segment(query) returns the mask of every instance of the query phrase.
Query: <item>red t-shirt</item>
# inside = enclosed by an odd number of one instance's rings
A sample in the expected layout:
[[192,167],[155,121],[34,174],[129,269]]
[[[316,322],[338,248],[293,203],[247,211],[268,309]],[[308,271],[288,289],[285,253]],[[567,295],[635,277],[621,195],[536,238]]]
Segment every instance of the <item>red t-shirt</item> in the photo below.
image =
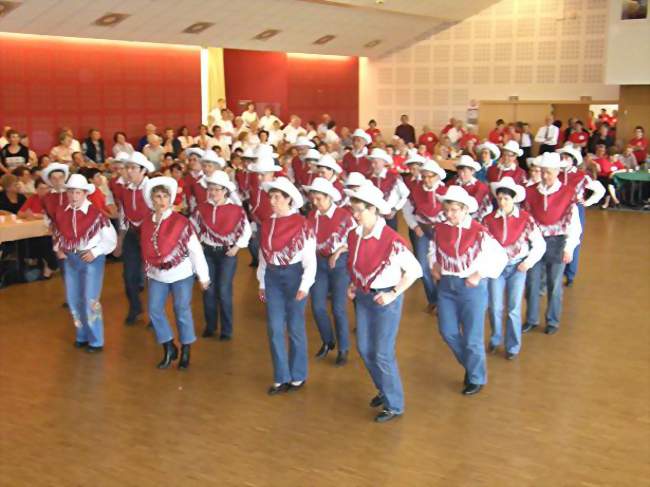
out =
[[474,140],[475,144],[479,144],[479,139],[475,134],[467,133],[460,138],[458,143],[460,148],[465,148],[470,140]]
[[177,180],[176,179],[178,187],[176,195],[174,202],[174,206],[178,206],[182,204],[185,182],[183,178],[181,178]]
[[638,163],[641,164],[645,162],[647,158],[648,154],[648,139],[644,137],[638,138],[636,137],[629,140],[629,145],[633,146],[637,148],[641,148],[641,150],[636,150],[633,152],[635,156]]
[[438,141],[438,137],[432,132],[427,132],[419,136],[418,141],[418,145],[423,144],[426,146],[427,152],[432,153],[434,152],[434,148]]
[[444,135],[448,133],[449,131],[453,126],[452,124],[446,124],[441,131],[441,135]]
[[31,210],[35,214],[43,214],[45,213],[40,197],[36,194],[31,194],[26,201],[20,209],[21,212],[26,212],[24,211]]
[[578,144],[587,143],[589,138],[589,134],[586,132],[582,131],[580,132],[572,132],[570,136],[569,137],[569,141],[574,144]]
[[105,197],[102,191],[98,188],[92,193],[93,194],[88,195],[88,199],[99,211],[107,214],[108,210]]
[[377,128],[368,128],[367,130],[366,128],[366,133],[370,136],[373,141],[381,134],[381,131]]
[[397,155],[393,155],[392,158],[393,159],[393,163],[392,172],[400,173],[407,172],[407,169],[404,163],[406,159],[404,156]]
[[491,142],[498,145],[501,145],[503,141],[503,131],[496,128],[489,132],[488,139]]
[[596,158],[595,161],[600,167],[600,170],[597,176],[604,177],[610,177],[613,172],[620,170],[625,169],[625,167],[619,160],[611,161],[608,157]]

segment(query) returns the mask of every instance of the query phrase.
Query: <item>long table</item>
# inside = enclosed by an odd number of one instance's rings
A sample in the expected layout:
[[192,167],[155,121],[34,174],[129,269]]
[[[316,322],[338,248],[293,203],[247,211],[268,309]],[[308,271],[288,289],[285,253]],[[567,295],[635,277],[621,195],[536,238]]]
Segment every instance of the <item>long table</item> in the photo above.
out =
[[50,232],[48,227],[44,220],[23,220],[19,219],[13,220],[9,217],[5,215],[5,221],[0,223],[0,243],[50,235]]

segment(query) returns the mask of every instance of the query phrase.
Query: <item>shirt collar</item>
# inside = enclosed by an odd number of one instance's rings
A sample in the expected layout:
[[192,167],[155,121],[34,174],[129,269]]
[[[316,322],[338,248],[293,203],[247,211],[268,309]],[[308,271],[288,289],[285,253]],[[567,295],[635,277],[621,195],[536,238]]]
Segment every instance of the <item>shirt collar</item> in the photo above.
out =
[[472,221],[472,217],[468,214],[460,223],[459,225],[453,225],[449,222],[450,221],[445,219],[444,223],[450,226],[456,226],[463,229],[469,229],[471,225]]
[[434,192],[443,184],[441,181],[437,181],[432,188],[428,188],[426,185],[422,184],[422,187],[424,191],[429,192]]
[[[172,208],[169,208],[163,212],[161,220],[162,221],[166,219],[172,214],[173,210]],[[154,211],[152,214],[152,221],[156,222],[155,217],[156,217],[156,213]]]
[[375,225],[369,234],[363,237],[363,226],[361,225],[357,226],[354,231],[356,232],[358,236],[362,236],[363,239],[375,238],[378,241],[381,237],[382,232],[386,224],[384,219],[380,217],[377,221]]
[[474,177],[473,177],[467,182],[463,182],[462,180],[458,179],[458,183],[459,182],[461,186],[467,186],[472,185],[478,180]]
[[[519,209],[517,205],[516,206],[515,204],[512,212],[510,216],[517,218],[519,217]],[[501,218],[505,216],[505,214],[502,209],[499,208],[495,213],[495,218]]]
[[207,200],[206,200],[210,205],[215,206],[223,206],[229,204],[234,204],[230,197],[227,197],[221,205],[220,205],[212,200],[211,198],[207,198]]
[[385,178],[387,174],[387,168],[384,167],[380,173],[378,174],[380,175],[374,175],[373,173],[373,177],[380,178]]
[[517,166],[514,164],[513,164],[510,166],[506,166],[501,163],[498,163],[498,168],[503,171],[513,171],[515,170]]
[[[90,202],[86,197],[77,210],[82,212],[83,214],[87,214],[89,206],[90,206]],[[67,208],[66,206],[66,211],[71,210],[73,209],[72,205],[68,204]]]
[[539,192],[543,195],[546,195],[551,194],[556,192],[561,188],[561,184],[558,178],[549,188],[545,187],[543,182],[540,182],[537,187]]
[[[293,215],[294,214],[298,213],[298,211],[296,209],[292,208],[287,215],[284,215],[284,217]],[[271,218],[281,218],[276,213],[272,213]]]
[[149,177],[145,176],[139,185],[135,185],[134,183],[130,182],[128,183],[127,187],[132,190],[139,189],[143,189],[145,184]]
[[336,206],[333,202],[330,207],[324,214],[317,210],[317,214],[320,216],[324,216],[323,215],[330,219],[332,218],[336,210]]

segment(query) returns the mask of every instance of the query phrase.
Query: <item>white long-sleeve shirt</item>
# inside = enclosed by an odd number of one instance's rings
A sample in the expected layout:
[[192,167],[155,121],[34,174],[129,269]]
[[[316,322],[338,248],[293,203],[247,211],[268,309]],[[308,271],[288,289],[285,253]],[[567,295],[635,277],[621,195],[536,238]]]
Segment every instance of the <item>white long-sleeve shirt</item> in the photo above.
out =
[[[410,191],[400,176],[397,176],[395,184],[391,190],[389,195],[386,199],[387,202],[394,211],[398,211],[403,208],[410,194]],[[384,168],[379,175],[373,176],[382,179],[386,177],[388,169]]]
[[[508,257],[504,248],[486,230],[483,245],[479,253],[468,268],[459,272],[453,272],[442,269],[442,275],[448,275],[462,278],[466,278],[476,272],[483,278],[497,278],[502,272],[508,262]],[[428,257],[431,269],[436,262],[436,243],[434,238],[430,244]],[[461,230],[470,228],[472,220],[471,216],[467,215],[459,225]],[[447,221],[441,224],[453,226]]]
[[551,124],[540,127],[535,137],[535,142],[541,144],[554,146],[558,144],[559,130],[555,125]]
[[[382,289],[394,287],[398,285],[404,274],[411,280],[415,280],[422,276],[422,268],[413,254],[405,246],[404,250],[391,256],[389,263],[373,281],[370,287],[373,289]],[[354,263],[357,258],[361,241],[365,239],[374,238],[378,240],[381,238],[382,232],[386,224],[384,218],[379,218],[369,235],[363,236],[363,226],[358,226],[351,231],[356,233],[359,236],[357,248],[349,248],[349,258]]]
[[[291,260],[288,265],[302,263],[303,271],[299,289],[306,294],[314,283],[317,269],[316,246],[316,241],[313,235],[306,239],[303,248],[296,253]],[[267,264],[276,265],[283,265],[283,263],[276,261],[267,263],[265,259],[261,247],[259,253],[259,262],[257,270],[257,278],[259,282],[259,289],[265,290],[265,276]],[[277,218],[277,214],[271,214],[272,219]],[[292,210],[291,214],[297,213],[297,210]]]
[[[164,270],[153,267],[147,268],[147,277],[163,283],[171,283],[185,279],[195,274],[201,283],[206,283],[210,282],[209,272],[207,262],[204,255],[202,247],[196,235],[192,234],[187,244],[188,254],[179,264],[169,269]],[[167,218],[172,214],[172,210],[168,209],[162,216],[163,220]],[[150,218],[155,219],[155,214]]]
[[[89,251],[96,257],[109,254],[116,248],[117,242],[117,235],[115,229],[111,223],[103,227],[91,238],[87,242],[83,242],[77,249],[78,252]],[[77,210],[86,215],[91,204],[87,198]],[[55,242],[53,246],[54,250],[59,250]],[[72,206],[68,204],[66,211],[71,210]]]

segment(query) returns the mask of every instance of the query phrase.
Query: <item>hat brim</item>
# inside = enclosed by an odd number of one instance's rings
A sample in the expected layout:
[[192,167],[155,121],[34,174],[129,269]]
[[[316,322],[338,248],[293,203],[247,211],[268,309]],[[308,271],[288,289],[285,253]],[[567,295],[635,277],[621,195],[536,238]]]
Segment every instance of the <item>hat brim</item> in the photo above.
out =
[[464,163],[458,162],[453,166],[457,169],[465,167],[466,168],[470,168],[477,172],[481,169],[481,166],[477,163],[472,164],[468,163]]
[[69,168],[67,165],[59,163],[52,163],[46,167],[41,173],[41,177],[45,183],[49,186],[51,186],[51,183],[49,177],[52,172],[60,171],[64,173],[64,179],[67,179],[69,175]]
[[261,173],[274,172],[278,172],[283,171],[281,167],[277,165],[270,166],[267,168],[261,168],[255,163],[248,165],[248,171],[260,174]]
[[511,190],[515,192],[514,202],[517,203],[523,202],[526,196],[526,191],[524,187],[520,185],[513,187],[506,185],[504,185],[499,181],[490,183],[490,189],[495,198],[498,190],[502,188]]
[[345,189],[344,191],[346,195],[350,198],[354,198],[369,204],[377,208],[378,212],[383,215],[387,215],[391,213],[392,209],[385,200],[381,199],[381,200],[376,199],[370,195],[365,194],[360,192],[356,190]]
[[504,147],[503,150],[503,152],[508,152],[515,155],[515,156],[520,157],[523,155],[523,150],[519,149],[516,151],[511,150]]
[[364,132],[363,135],[361,133],[357,133],[352,135],[353,138],[359,138],[363,139],[366,143],[366,145],[368,145],[372,143],[372,139],[371,138],[368,134]]
[[94,193],[96,189],[94,185],[92,183],[88,183],[85,187],[75,186],[70,186],[66,185],[65,188],[67,190],[76,189],[86,191],[87,195],[90,195]]
[[291,187],[286,187],[279,184],[275,181],[263,183],[262,188],[264,191],[269,192],[274,189],[281,191],[289,195],[292,201],[291,205],[293,209],[300,209],[304,204],[304,200],[298,189],[292,184]]
[[[168,188],[170,192],[170,201],[172,205],[176,197],[178,186],[173,178],[163,176],[150,179],[147,181],[143,193],[143,197],[146,204],[151,210],[154,210],[154,206],[151,197],[151,193],[154,188],[158,186],[164,186]],[[174,181],[173,183],[170,181]]]
[[307,192],[317,192],[325,194],[332,198],[333,201],[336,202],[341,201],[342,197],[341,193],[334,187],[330,190],[313,186],[307,185],[303,185],[303,189]]
[[478,209],[478,204],[475,198],[469,195],[465,198],[457,198],[451,197],[447,194],[437,196],[438,200],[442,202],[454,202],[463,204],[468,207],[468,211],[470,214],[475,213]]

